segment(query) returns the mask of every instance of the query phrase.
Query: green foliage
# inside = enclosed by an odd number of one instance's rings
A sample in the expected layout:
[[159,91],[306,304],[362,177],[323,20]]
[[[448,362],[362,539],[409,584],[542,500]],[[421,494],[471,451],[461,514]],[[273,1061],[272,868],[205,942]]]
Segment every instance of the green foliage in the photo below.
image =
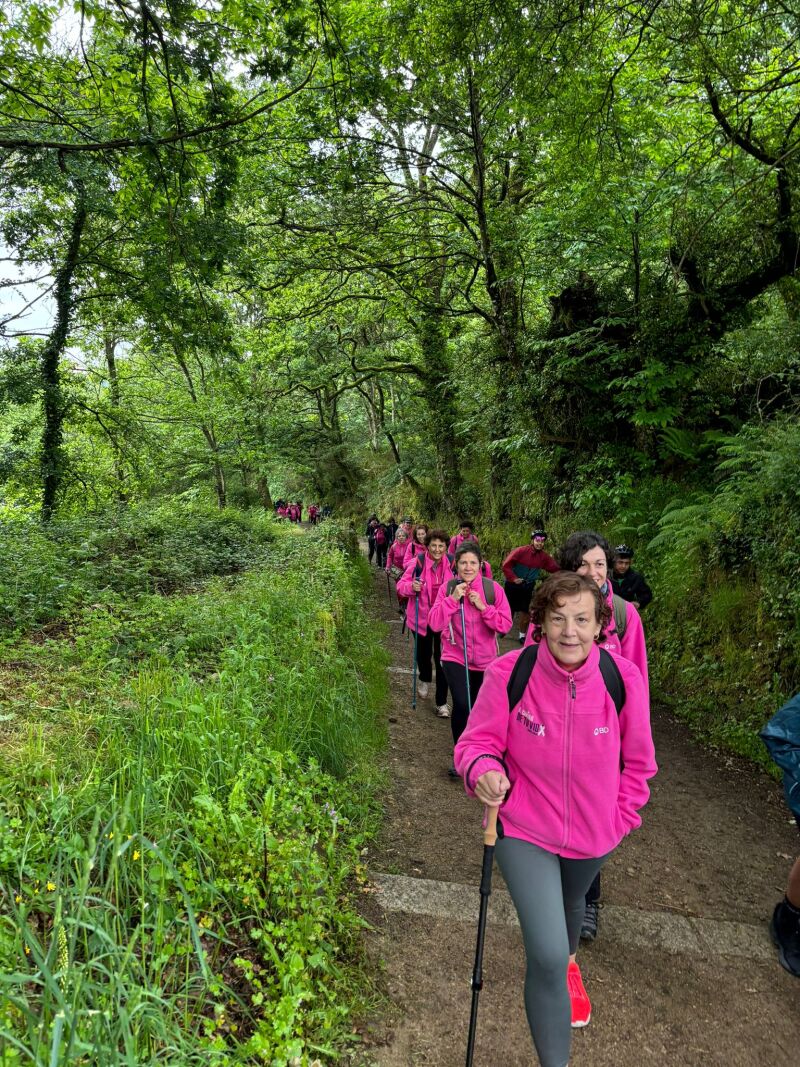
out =
[[65,618],[90,603],[131,596],[148,591],[166,593],[204,577],[238,571],[263,558],[276,530],[270,518],[257,512],[217,511],[195,505],[167,503],[61,520],[43,527],[34,519],[18,518],[8,511],[0,523],[0,627],[24,629]]
[[731,743],[755,758],[764,758],[754,736],[767,717],[800,686],[800,600],[796,579],[800,538],[800,496],[793,472],[800,457],[800,431],[794,417],[748,426],[721,446],[716,489],[695,495],[692,503],[677,501],[666,509],[649,547],[658,568],[652,576],[657,598],[648,615],[652,666],[659,685],[705,736]]
[[[330,522],[307,535],[269,527],[269,559],[239,577],[209,579],[201,589],[173,597],[110,595],[102,605],[84,603],[69,617],[71,639],[18,644],[3,671],[5,740],[0,795],[0,886],[5,906],[0,932],[0,1039],[8,1064],[57,1056],[58,1063],[267,1062],[277,1065],[304,1064],[335,1052],[365,991],[359,969],[359,919],[352,901],[363,877],[362,852],[375,828],[375,756],[384,739],[377,711],[384,697],[382,659],[359,606],[363,566],[343,549],[348,537]],[[219,532],[263,532],[256,519],[219,514]],[[145,560],[151,558],[152,540],[140,537]]]

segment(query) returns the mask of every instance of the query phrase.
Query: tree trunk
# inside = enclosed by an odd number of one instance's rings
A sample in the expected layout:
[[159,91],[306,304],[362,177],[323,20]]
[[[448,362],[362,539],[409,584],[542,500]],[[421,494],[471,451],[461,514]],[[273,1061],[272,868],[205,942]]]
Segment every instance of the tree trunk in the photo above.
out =
[[418,334],[424,367],[425,397],[428,413],[429,435],[436,452],[437,473],[441,491],[441,503],[446,511],[457,512],[463,507],[462,479],[455,438],[455,426],[457,415],[445,327],[441,315],[426,311],[421,318],[418,329]]
[[76,194],[68,243],[63,262],[56,272],[54,288],[56,305],[56,320],[41,355],[41,373],[43,389],[43,404],[44,424],[41,441],[42,504],[41,517],[43,522],[48,523],[53,516],[64,473],[63,424],[65,405],[62,391],[59,365],[66,345],[74,304],[72,285],[79,260],[80,246],[87,215],[85,189],[82,181],[75,181]]
[[[116,341],[106,329],[104,333],[104,350],[109,381],[109,388],[111,404],[118,419],[120,404],[120,397],[119,378],[115,355]],[[114,457],[115,493],[117,504],[123,506],[128,503],[128,496],[125,473],[120,447],[116,440],[112,440],[112,449]]]

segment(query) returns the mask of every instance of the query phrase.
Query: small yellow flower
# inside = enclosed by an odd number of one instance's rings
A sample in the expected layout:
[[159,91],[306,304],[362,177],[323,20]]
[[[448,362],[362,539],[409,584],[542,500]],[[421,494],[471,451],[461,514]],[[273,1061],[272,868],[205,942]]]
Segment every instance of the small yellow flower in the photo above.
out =
[[199,919],[199,923],[200,927],[206,929],[210,928],[213,924],[212,919],[208,916],[204,916]]
[[135,861],[139,859],[140,857],[140,853],[138,850],[134,850],[133,853],[133,860]]
[[21,895],[17,894],[15,896],[15,903],[19,904],[23,901]]
[[46,887],[47,891],[54,891],[57,887],[55,883],[51,881],[46,882]]
[[24,951],[26,955],[30,955],[30,951],[31,951],[29,946],[25,945],[24,947]]
[[112,831],[106,835],[109,840],[112,840],[114,836],[114,832]]

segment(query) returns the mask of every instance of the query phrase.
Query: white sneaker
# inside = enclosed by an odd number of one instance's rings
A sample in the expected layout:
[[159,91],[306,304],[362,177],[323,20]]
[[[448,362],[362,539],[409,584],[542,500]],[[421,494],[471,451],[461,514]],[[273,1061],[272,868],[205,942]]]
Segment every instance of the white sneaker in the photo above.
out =
[[429,684],[424,682],[419,682],[417,689],[419,698],[423,700],[427,698],[429,691]]
[[436,710],[436,714],[438,718],[446,719],[450,717],[450,707],[446,704],[441,705],[437,705]]

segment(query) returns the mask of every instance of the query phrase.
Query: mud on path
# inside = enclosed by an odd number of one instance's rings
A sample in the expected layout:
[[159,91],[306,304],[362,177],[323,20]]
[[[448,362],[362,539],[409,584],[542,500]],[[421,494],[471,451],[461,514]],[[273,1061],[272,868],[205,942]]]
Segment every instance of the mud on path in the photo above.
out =
[[[604,870],[600,936],[578,953],[593,1008],[592,1024],[574,1034],[571,1067],[641,1067],[646,1064],[795,1067],[800,1063],[800,982],[779,967],[766,930],[773,906],[781,896],[799,842],[778,786],[746,764],[696,748],[681,725],[657,709],[653,722],[659,768],[641,829],[624,841]],[[480,806],[447,776],[452,744],[449,721],[436,719],[431,698],[411,709],[411,646],[403,636],[395,602],[388,602],[385,574],[377,571],[368,610],[388,624],[387,644],[392,656],[389,765],[390,778],[383,835],[369,857],[376,890],[365,897],[365,912],[373,927],[368,941],[390,1003],[388,1013],[367,1023],[364,1048],[355,1062],[372,1067],[460,1067],[464,1062],[470,1003],[482,844]],[[523,1012],[524,957],[519,928],[492,912],[487,931],[475,1067],[534,1067],[537,1061]],[[505,893],[500,872],[495,866],[492,903],[502,905]],[[501,652],[517,646],[504,640]]]

